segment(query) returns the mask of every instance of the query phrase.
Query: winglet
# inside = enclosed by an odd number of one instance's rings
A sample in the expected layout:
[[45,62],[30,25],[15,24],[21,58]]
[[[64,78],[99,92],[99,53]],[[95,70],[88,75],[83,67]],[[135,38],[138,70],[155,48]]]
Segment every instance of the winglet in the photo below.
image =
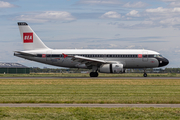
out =
[[67,55],[63,53],[62,53],[65,59],[67,56],[69,55]]

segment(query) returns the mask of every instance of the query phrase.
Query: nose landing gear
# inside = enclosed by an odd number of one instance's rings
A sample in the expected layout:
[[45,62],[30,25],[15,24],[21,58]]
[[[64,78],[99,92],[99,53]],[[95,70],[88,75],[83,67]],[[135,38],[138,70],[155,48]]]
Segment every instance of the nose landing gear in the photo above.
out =
[[147,77],[147,73],[144,73],[143,76],[146,77]]
[[146,77],[147,77],[146,69],[144,69],[144,73],[143,76]]

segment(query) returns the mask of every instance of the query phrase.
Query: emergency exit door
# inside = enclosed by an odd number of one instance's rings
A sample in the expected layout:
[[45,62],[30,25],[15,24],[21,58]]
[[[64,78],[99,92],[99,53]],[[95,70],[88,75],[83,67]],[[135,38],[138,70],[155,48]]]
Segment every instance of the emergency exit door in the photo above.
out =
[[148,60],[148,52],[147,51],[143,51],[142,57],[142,61],[147,62]]

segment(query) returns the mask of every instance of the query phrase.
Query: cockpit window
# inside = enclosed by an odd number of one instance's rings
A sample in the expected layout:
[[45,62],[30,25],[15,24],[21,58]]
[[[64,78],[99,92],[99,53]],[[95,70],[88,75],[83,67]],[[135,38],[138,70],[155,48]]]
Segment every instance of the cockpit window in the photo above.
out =
[[159,55],[154,55],[154,57],[164,57],[162,55],[158,54]]

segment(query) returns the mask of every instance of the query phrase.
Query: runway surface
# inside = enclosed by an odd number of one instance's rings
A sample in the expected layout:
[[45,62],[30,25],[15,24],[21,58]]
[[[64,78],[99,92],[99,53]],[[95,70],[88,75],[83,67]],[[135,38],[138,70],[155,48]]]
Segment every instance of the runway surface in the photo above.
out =
[[0,107],[54,107],[58,108],[63,107],[94,107],[109,108],[113,108],[128,107],[134,107],[145,108],[149,107],[160,108],[166,108],[164,107],[171,108],[180,108],[180,104],[29,104],[24,103],[20,104],[0,104]]
[[180,79],[180,77],[95,77],[97,78],[91,77],[0,77],[0,79]]

